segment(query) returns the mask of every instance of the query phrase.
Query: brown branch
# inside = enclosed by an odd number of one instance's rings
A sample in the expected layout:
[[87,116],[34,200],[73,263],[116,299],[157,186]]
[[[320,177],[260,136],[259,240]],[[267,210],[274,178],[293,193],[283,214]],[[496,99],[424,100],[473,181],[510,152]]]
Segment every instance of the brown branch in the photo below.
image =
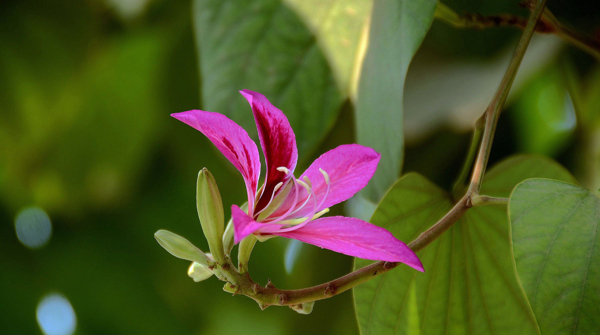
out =
[[[442,3],[438,3],[438,7],[436,8],[435,17],[457,28],[485,29],[495,27],[515,27],[524,30],[527,24],[527,19],[518,15],[508,14],[486,15],[475,13],[466,13],[461,16]],[[554,34],[562,38],[576,47],[579,48],[600,60],[600,41],[577,31],[563,24],[551,13],[549,9],[545,8],[542,15],[535,28],[535,32],[547,34]],[[533,1],[525,1],[522,6],[533,9],[534,5]]]

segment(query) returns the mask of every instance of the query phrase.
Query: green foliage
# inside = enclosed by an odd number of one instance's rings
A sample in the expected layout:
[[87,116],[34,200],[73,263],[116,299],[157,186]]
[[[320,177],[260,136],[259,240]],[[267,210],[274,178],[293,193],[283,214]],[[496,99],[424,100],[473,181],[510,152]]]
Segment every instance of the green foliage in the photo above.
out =
[[238,92],[242,89],[249,89],[263,93],[272,103],[286,114],[296,135],[301,162],[313,151],[333,125],[345,97],[337,83],[331,68],[319,45],[318,40],[298,15],[284,2],[276,0],[259,0],[246,2],[213,0],[194,0],[194,20],[203,90],[202,95],[203,109],[224,114],[245,128],[255,139],[257,134],[253,117],[248,104]]
[[316,37],[320,47],[327,58],[341,90],[347,95],[352,88],[355,67],[360,66],[359,61],[361,36],[368,26],[369,18],[371,13],[372,1],[358,0],[331,0],[327,1],[317,0],[286,0],[285,3],[291,7]]
[[[437,0],[416,1],[404,0],[397,1],[385,0],[374,3],[368,42],[368,48],[361,68],[356,95],[356,128],[357,142],[373,148],[382,154],[378,169],[370,183],[361,193],[363,202],[377,203],[399,175],[403,160],[404,145],[403,126],[403,100],[404,82],[410,61],[417,50],[432,22]],[[364,218],[372,213],[351,213]]]
[[[514,274],[508,234],[508,221],[504,205],[471,208],[452,228],[418,254],[425,268],[425,273],[421,274],[403,265],[354,289],[355,302],[361,334],[462,334],[466,333],[485,334],[536,333],[535,321]],[[389,230],[400,240],[411,241],[432,225],[452,207],[452,200],[447,193],[417,174],[408,174],[400,179],[386,195],[370,221]],[[536,156],[517,156],[506,160],[491,169],[484,180],[482,194],[506,198],[514,186],[522,180],[532,177],[546,177],[572,181],[570,174],[562,167],[548,159]],[[368,261],[355,259],[355,269],[368,265]]]
[[600,224],[600,200],[594,193],[572,184],[550,179],[529,179],[517,185],[510,198],[509,211],[511,223],[511,238],[518,277],[535,315],[542,334],[591,334],[598,331],[600,322],[600,236],[598,232]]

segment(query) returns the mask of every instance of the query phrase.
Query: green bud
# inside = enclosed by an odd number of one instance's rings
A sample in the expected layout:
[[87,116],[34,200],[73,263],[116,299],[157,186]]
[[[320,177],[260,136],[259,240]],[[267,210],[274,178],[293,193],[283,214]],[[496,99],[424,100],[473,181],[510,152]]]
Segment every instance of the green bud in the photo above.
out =
[[195,282],[199,282],[207,279],[211,277],[214,273],[215,272],[211,271],[208,267],[198,263],[194,262],[190,265],[190,266],[188,270],[188,276],[192,278]]
[[196,262],[205,266],[209,266],[209,264],[213,262],[199,249],[186,239],[178,235],[166,230],[159,230],[154,235],[159,244],[166,250],[174,256],[178,258]]
[[294,310],[300,314],[304,314],[306,315],[311,313],[313,309],[314,305],[314,301],[312,302],[305,303],[294,305],[290,305],[289,307]]
[[211,173],[204,167],[198,174],[197,187],[197,210],[204,234],[207,239],[211,253],[216,261],[221,264],[225,261],[222,238],[224,231],[224,215],[221,197],[215,180]]

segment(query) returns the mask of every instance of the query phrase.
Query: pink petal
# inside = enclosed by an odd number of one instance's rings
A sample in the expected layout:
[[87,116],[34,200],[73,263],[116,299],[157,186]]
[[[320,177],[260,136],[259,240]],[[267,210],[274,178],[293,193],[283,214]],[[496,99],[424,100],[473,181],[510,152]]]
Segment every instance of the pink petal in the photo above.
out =
[[[344,201],[351,197],[367,185],[375,172],[380,158],[380,154],[370,148],[356,144],[349,144],[347,145],[341,145],[325,153],[315,160],[299,179],[303,181],[305,176],[311,181],[312,187],[317,199],[317,204],[322,204],[317,209],[317,211],[327,208]],[[310,214],[314,206],[312,199],[304,208],[293,215],[295,217],[303,217]],[[281,215],[292,203],[289,198],[273,216]],[[324,203],[323,200],[327,192],[327,184],[325,179],[319,169],[323,170],[328,174],[330,181],[330,188]],[[298,203],[303,205],[308,194],[304,188],[301,188]]]
[[298,156],[295,137],[294,133],[286,117],[281,111],[271,104],[265,96],[259,93],[248,90],[239,91],[248,101],[252,109],[257,127],[261,145],[265,158],[267,169],[265,187],[262,194],[264,194],[258,202],[256,208],[257,211],[261,210],[269,202],[272,193],[276,185],[280,182],[286,182],[291,176],[277,170],[278,167],[285,167],[293,172],[296,165]]
[[248,197],[249,212],[253,214],[253,206],[259,178],[260,174],[260,159],[257,147],[245,130],[233,121],[221,114],[197,110],[171,114],[171,116],[191,126],[204,134],[241,173],[244,179],[246,185]]
[[233,221],[234,227],[234,243],[237,244],[246,237],[264,226],[264,225],[259,223],[254,220],[237,206],[233,204],[231,208],[231,213]]
[[403,242],[397,239],[387,230],[359,219],[339,216],[318,219],[297,230],[281,233],[274,232],[275,235],[298,240],[340,253],[365,259],[404,263],[417,270],[423,272],[423,266],[414,252]]

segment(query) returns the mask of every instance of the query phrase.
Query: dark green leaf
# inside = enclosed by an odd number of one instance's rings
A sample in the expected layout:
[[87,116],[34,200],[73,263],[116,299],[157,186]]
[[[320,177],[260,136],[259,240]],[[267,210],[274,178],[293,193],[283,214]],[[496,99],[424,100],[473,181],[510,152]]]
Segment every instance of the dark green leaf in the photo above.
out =
[[316,37],[297,14],[284,1],[272,0],[235,1],[231,0],[195,0],[194,5],[194,19],[202,81],[202,94],[203,108],[210,111],[225,114],[243,127],[256,138],[256,128],[249,105],[237,91],[247,89],[263,93],[272,103],[286,114],[295,132],[301,159],[311,152],[331,128],[345,97],[337,84],[328,61],[323,53]]
[[597,333],[600,329],[600,236],[598,232],[600,224],[600,200],[595,194],[576,185],[549,179],[529,179],[517,186],[511,196],[509,207],[511,226],[511,237],[518,276],[535,315],[542,334],[588,334]]
[[[362,334],[466,334],[536,334],[536,326],[534,317],[520,288],[514,273],[508,235],[508,223],[504,206],[486,206],[471,209],[451,228],[443,235],[418,254],[425,268],[425,273],[421,274],[403,265],[356,288],[354,292],[357,314]],[[399,239],[409,242],[432,225],[451,208],[452,202],[448,194],[420,175],[408,174],[400,179],[385,196],[372,218],[371,222],[389,230]],[[484,181],[483,194],[507,198],[515,184],[532,176],[552,177],[571,181],[572,177],[565,169],[545,158],[536,156],[517,156],[504,161],[490,170]],[[368,261],[356,259],[355,268],[367,265]]]
[[[403,128],[403,99],[404,81],[409,64],[432,22],[437,0],[414,1],[406,0],[383,0],[374,2],[367,50],[360,74],[356,96],[356,129],[358,143],[371,147],[381,153],[382,157],[375,175],[368,186],[361,192],[361,196],[368,201],[377,203],[399,175],[403,160],[404,143]],[[369,216],[363,213],[352,213],[362,217]]]

